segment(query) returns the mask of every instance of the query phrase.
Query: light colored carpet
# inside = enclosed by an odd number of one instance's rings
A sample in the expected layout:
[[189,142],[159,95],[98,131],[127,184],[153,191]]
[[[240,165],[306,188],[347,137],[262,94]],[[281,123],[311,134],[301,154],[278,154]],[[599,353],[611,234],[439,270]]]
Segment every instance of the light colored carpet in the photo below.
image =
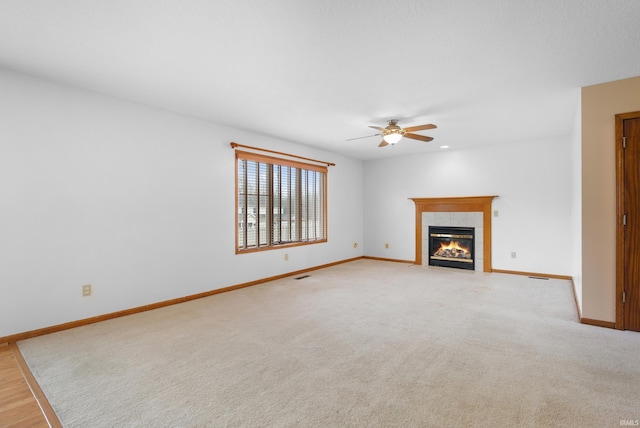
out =
[[19,342],[19,348],[65,427],[150,427],[291,426],[322,427],[535,426],[590,427],[621,426],[621,420],[640,420],[640,334],[578,324],[569,281],[532,279],[522,276],[433,268],[369,260],[360,260],[312,272],[304,279],[288,278],[178,305]]

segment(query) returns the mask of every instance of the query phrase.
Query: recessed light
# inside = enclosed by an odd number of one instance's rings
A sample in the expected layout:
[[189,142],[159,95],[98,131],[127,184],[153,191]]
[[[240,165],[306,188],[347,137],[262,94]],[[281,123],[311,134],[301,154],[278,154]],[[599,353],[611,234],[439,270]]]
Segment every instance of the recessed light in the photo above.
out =
[[446,149],[450,147],[447,145],[443,145],[439,147],[442,149]]

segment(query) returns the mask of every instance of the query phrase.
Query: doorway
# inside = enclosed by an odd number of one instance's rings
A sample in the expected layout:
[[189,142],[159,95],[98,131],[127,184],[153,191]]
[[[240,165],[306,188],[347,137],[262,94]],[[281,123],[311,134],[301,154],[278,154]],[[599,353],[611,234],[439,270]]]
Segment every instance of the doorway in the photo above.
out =
[[616,115],[616,196],[617,200],[616,253],[616,329],[640,331],[640,112],[634,112]]

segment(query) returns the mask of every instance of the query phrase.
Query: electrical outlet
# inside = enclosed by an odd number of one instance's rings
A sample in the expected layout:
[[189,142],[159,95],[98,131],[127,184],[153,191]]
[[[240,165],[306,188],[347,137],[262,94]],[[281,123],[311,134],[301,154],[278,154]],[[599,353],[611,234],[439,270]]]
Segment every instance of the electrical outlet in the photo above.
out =
[[389,249],[389,243],[385,243],[385,249]]
[[353,248],[357,248],[358,247],[358,243],[356,242],[353,243]]
[[284,260],[287,261],[289,260],[289,258],[288,254],[284,254]]
[[515,258],[514,259],[516,258],[516,253],[517,252],[513,251],[511,253],[511,258]]
[[82,295],[83,297],[87,297],[92,295],[92,286],[89,284],[87,284],[82,286]]

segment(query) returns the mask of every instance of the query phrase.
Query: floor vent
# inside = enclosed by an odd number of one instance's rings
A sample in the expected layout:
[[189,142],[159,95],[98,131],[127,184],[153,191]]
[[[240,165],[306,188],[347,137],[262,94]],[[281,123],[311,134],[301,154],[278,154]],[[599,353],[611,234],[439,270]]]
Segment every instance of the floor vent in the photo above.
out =
[[297,280],[303,279],[311,276],[309,275],[304,275],[302,276],[294,278]]
[[545,277],[530,276],[528,277],[531,279],[547,280],[550,279]]

